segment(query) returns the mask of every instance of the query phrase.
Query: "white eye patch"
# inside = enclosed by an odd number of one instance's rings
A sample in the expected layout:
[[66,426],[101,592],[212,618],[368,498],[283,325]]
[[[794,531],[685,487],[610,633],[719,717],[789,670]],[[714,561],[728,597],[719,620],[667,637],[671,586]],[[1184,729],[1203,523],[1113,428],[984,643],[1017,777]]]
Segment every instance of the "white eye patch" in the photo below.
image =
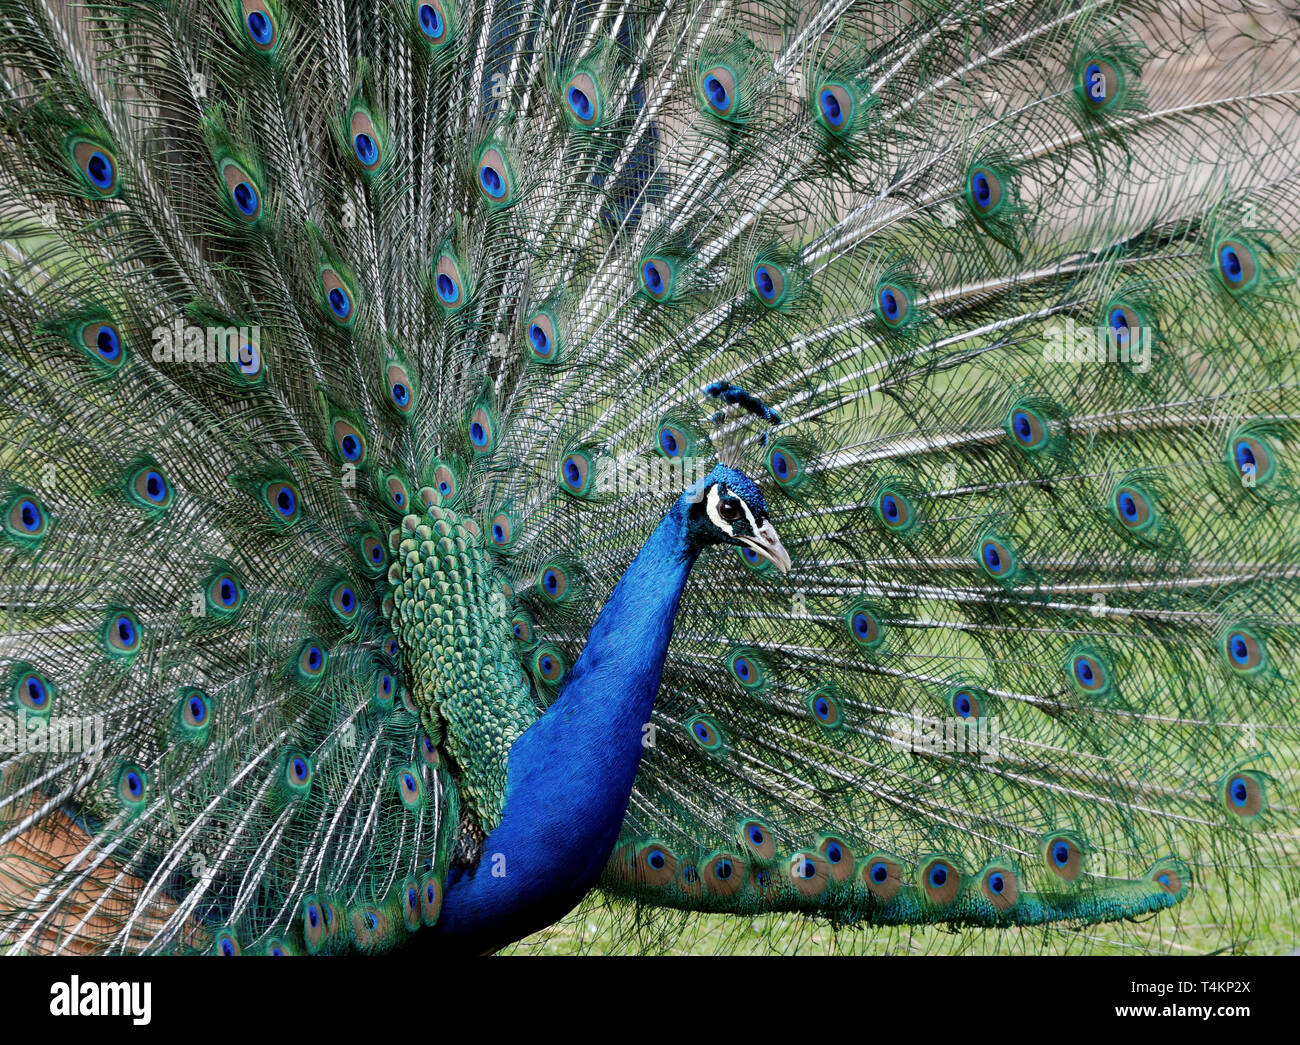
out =
[[[711,521],[722,531],[732,536],[736,535],[734,527],[737,520],[727,521],[721,515],[719,509],[721,498],[719,484],[715,484],[709,489],[706,502],[706,511]],[[749,534],[758,533],[758,526],[754,516],[746,503],[740,499],[736,499],[742,510],[749,525]]]

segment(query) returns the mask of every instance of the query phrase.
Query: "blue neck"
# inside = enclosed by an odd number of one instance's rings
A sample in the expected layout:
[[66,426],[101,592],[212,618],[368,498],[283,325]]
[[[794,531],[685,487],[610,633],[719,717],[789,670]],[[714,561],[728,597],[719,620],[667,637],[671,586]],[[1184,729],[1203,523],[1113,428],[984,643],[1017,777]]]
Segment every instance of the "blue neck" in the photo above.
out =
[[448,877],[444,906],[435,933],[460,950],[488,951],[550,924],[570,910],[597,881],[619,834],[643,750],[643,737],[657,693],[681,593],[699,550],[687,539],[686,502],[679,499],[647,541],[604,605],[555,703],[514,743],[509,756],[505,801],[499,826],[486,838],[478,868],[470,873],[453,870]]

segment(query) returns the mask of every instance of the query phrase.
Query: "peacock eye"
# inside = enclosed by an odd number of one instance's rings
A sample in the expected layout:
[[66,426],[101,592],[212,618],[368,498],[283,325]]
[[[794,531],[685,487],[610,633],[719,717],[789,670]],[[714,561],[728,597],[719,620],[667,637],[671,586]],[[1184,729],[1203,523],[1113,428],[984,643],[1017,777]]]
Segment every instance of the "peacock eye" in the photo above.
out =
[[720,516],[727,521],[734,521],[741,517],[741,509],[739,503],[733,500],[727,500],[720,503],[718,508]]

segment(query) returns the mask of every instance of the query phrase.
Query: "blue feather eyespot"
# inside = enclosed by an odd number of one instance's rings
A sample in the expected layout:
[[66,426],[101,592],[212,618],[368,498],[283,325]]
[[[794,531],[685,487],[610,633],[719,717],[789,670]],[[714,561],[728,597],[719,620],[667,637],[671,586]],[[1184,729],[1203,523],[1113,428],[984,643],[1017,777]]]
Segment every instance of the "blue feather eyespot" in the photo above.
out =
[[1082,649],[1072,654],[1068,662],[1068,670],[1071,681],[1075,688],[1086,695],[1093,696],[1103,695],[1109,691],[1111,684],[1109,667],[1099,654],[1089,649]]
[[671,459],[678,459],[686,453],[690,444],[688,439],[681,429],[669,424],[663,424],[658,431],[657,446],[662,455]]
[[423,924],[427,927],[436,924],[439,917],[443,899],[443,889],[442,884],[435,872],[426,872],[421,879],[420,891],[421,901],[421,916]]
[[213,946],[212,953],[217,956],[242,956],[242,949],[234,935],[228,931],[222,931],[217,936]]
[[240,580],[228,570],[221,570],[210,577],[205,590],[207,612],[218,619],[228,619],[236,615],[242,606],[244,594]]
[[1265,671],[1268,665],[1267,648],[1264,639],[1247,626],[1237,626],[1228,629],[1221,641],[1220,648],[1225,661],[1233,671],[1245,674],[1259,674]]
[[364,464],[367,456],[367,444],[365,436],[355,424],[343,418],[335,417],[331,425],[331,434],[334,452],[342,463],[360,466]]
[[1048,421],[1032,409],[1024,406],[1017,406],[1008,416],[1006,424],[1007,431],[1020,449],[1031,452],[1042,449],[1049,444],[1051,437],[1051,429]]
[[639,268],[641,287],[650,298],[656,301],[663,301],[669,297],[673,289],[674,273],[673,267],[668,259],[659,257],[642,258]]
[[1267,792],[1263,775],[1253,770],[1241,770],[1230,773],[1220,781],[1219,792],[1222,806],[1231,816],[1247,819],[1255,819],[1267,809]]
[[1017,558],[1009,543],[995,536],[988,536],[981,540],[978,551],[978,561],[986,574],[996,580],[1009,580],[1017,573],[1019,566]]
[[850,608],[844,619],[851,637],[856,644],[863,648],[872,649],[880,645],[885,636],[885,630],[874,610],[864,606]]
[[85,323],[81,329],[80,342],[92,359],[112,369],[120,368],[127,358],[127,353],[118,329],[113,323],[102,320]]
[[560,345],[555,320],[545,312],[541,312],[529,318],[527,328],[527,345],[531,358],[540,362],[553,362],[558,356]]
[[507,549],[512,545],[514,538],[514,522],[506,512],[499,512],[491,518],[488,528],[488,532],[493,546],[500,549]]
[[240,4],[243,26],[248,40],[254,49],[264,54],[269,54],[276,49],[279,41],[278,22],[270,7],[262,0],[241,0]]
[[134,656],[139,650],[141,638],[139,625],[133,613],[123,610],[109,612],[103,633],[103,639],[106,652],[110,655],[121,658]]
[[851,129],[854,115],[854,104],[852,96],[846,87],[839,83],[829,82],[818,87],[814,93],[816,104],[816,115],[819,122],[825,129],[835,135],[844,135]]
[[806,703],[814,719],[823,727],[827,729],[836,729],[841,725],[842,717],[839,695],[836,691],[826,685],[814,690],[807,699]]
[[741,857],[728,853],[716,853],[709,856],[700,869],[701,876],[706,889],[710,894],[720,897],[734,896],[743,887],[745,880],[745,864]]
[[1010,910],[1018,901],[1019,885],[1018,876],[1013,869],[1002,865],[991,865],[982,871],[980,877],[980,891],[984,898],[999,912]]
[[1244,241],[1237,239],[1223,239],[1215,245],[1215,253],[1218,277],[1231,292],[1237,293],[1250,289],[1258,281],[1259,269],[1254,250]]
[[14,543],[29,547],[37,545],[47,533],[49,525],[49,517],[41,501],[29,492],[19,490],[12,494],[3,513],[3,528],[7,537]]
[[361,543],[361,557],[368,570],[374,573],[382,572],[387,563],[387,554],[383,542],[377,537],[373,535],[365,535]]
[[707,751],[716,752],[722,748],[724,743],[722,733],[716,722],[707,715],[696,715],[686,721],[685,726],[687,732],[697,745]]
[[75,138],[68,141],[67,148],[74,165],[87,186],[95,195],[106,198],[114,196],[118,190],[118,169],[114,153],[106,147],[90,140],[81,138]]
[[381,714],[385,714],[391,710],[398,687],[394,676],[389,672],[381,670],[376,674],[372,688],[372,698],[375,709]]
[[325,304],[333,320],[342,326],[350,327],[356,319],[355,296],[338,271],[328,266],[320,272],[319,281]]
[[276,481],[268,484],[262,488],[262,496],[274,519],[289,526],[298,520],[300,513],[300,502],[296,485],[287,481]]
[[914,511],[909,499],[898,490],[886,486],[876,498],[876,512],[881,521],[889,530],[904,534],[911,529],[916,520]]
[[117,798],[123,809],[130,813],[139,813],[146,805],[148,775],[143,768],[134,764],[127,764],[120,767],[116,776],[114,790]]
[[1112,301],[1106,310],[1105,319],[1108,341],[1107,350],[1115,359],[1126,360],[1130,358],[1134,347],[1142,342],[1146,325],[1143,315],[1133,307],[1121,301]]
[[435,467],[433,478],[435,488],[443,503],[448,503],[456,498],[459,488],[456,473],[449,465],[440,464]]
[[388,403],[402,415],[409,415],[414,407],[416,399],[415,385],[407,368],[403,363],[392,361],[385,366],[385,379],[388,392]]
[[318,953],[332,931],[331,925],[333,920],[326,917],[327,903],[313,895],[310,895],[303,900],[303,918],[302,925],[304,941],[310,954]]
[[1111,508],[1115,517],[1125,529],[1139,534],[1154,530],[1157,526],[1159,517],[1149,496],[1141,488],[1131,485],[1121,485],[1115,489],[1111,499]]
[[373,173],[383,166],[386,158],[382,134],[370,113],[363,109],[358,109],[351,112],[349,130],[354,157],[366,173]]
[[414,6],[417,25],[425,41],[436,49],[444,46],[451,40],[453,23],[449,6],[441,0],[415,0]]
[[1243,485],[1258,486],[1268,482],[1275,473],[1275,461],[1272,451],[1262,437],[1248,434],[1238,434],[1230,442],[1229,468],[1242,478]]
[[658,888],[669,885],[676,876],[679,864],[676,856],[671,849],[655,840],[649,840],[638,844],[630,843],[618,852],[618,860],[626,875],[636,883]]
[[210,698],[201,690],[194,688],[181,688],[176,710],[176,720],[183,735],[189,738],[197,738],[205,735],[209,727],[212,714]]
[[579,497],[589,497],[594,491],[594,473],[593,462],[587,454],[580,452],[574,452],[566,455],[560,462],[559,475],[561,489],[568,494]]
[[488,406],[479,405],[471,414],[468,425],[468,433],[473,451],[477,454],[489,453],[494,449],[496,436],[496,427],[494,418]]
[[763,688],[766,682],[766,673],[762,663],[753,651],[741,650],[730,655],[727,663],[730,673],[743,687],[749,690],[755,690]]
[[466,285],[457,259],[451,254],[445,251],[436,258],[433,270],[434,287],[438,302],[448,311],[455,311],[463,307],[467,300]]
[[395,774],[395,781],[399,797],[404,806],[409,809],[417,809],[423,805],[424,799],[424,788],[421,772],[414,766],[399,768]]
[[907,290],[897,284],[887,283],[881,285],[877,292],[877,313],[886,326],[895,329],[905,326],[912,314],[912,305],[911,298]]
[[742,846],[756,858],[763,861],[769,861],[775,858],[776,850],[776,840],[770,828],[764,823],[758,820],[748,820],[740,823],[737,834]]
[[563,92],[566,103],[566,113],[572,121],[583,127],[593,127],[601,121],[603,107],[601,92],[594,78],[586,72],[580,72],[569,78]]
[[263,357],[260,347],[255,340],[241,340],[231,361],[234,370],[247,384],[257,384],[261,382],[263,367]]
[[1002,180],[994,171],[986,167],[974,167],[969,174],[966,183],[966,196],[969,204],[978,217],[988,217],[998,213],[1005,201],[1005,192]]
[[534,653],[531,659],[531,663],[534,676],[549,687],[553,687],[561,681],[567,669],[567,664],[563,654],[558,647],[548,644],[542,644]]
[[735,114],[737,99],[737,80],[734,72],[723,64],[706,68],[699,76],[699,88],[707,110],[720,117],[730,117]]
[[221,174],[236,212],[241,219],[251,224],[260,217],[262,210],[262,200],[260,191],[252,176],[237,163],[228,160],[221,165]]
[[387,646],[387,653],[390,658],[396,658],[399,651],[399,647],[396,638],[389,638]]
[[297,674],[300,681],[311,687],[318,683],[324,672],[328,659],[328,654],[322,645],[314,639],[306,639],[300,644],[295,662]]
[[531,643],[533,636],[533,625],[531,619],[520,613],[512,619],[512,633],[515,640],[524,645]]
[[946,906],[956,898],[961,888],[962,876],[953,863],[942,857],[935,857],[922,862],[920,873],[920,883],[925,896],[933,905]]
[[824,893],[830,881],[830,877],[825,857],[820,852],[810,851],[803,851],[794,854],[791,858],[788,870],[789,877],[798,893],[805,898],[814,898]]
[[329,594],[328,603],[331,610],[340,620],[346,623],[355,619],[358,613],[360,605],[355,589],[349,582],[341,581],[333,585]]
[[495,208],[509,206],[515,199],[513,172],[501,149],[495,146],[488,146],[480,155],[477,167],[477,184],[481,195],[488,204]]
[[903,883],[903,870],[901,862],[896,858],[887,854],[877,853],[868,857],[863,863],[859,879],[873,895],[882,901],[889,901],[897,894]]
[[19,663],[14,666],[10,694],[14,706],[31,714],[44,716],[50,712],[55,694],[55,688],[43,675],[33,669],[30,665]]
[[409,507],[411,502],[410,492],[404,480],[396,475],[390,475],[385,480],[384,487],[390,503],[397,511],[405,513]]
[[1073,834],[1057,833],[1046,836],[1042,844],[1042,851],[1045,865],[1053,874],[1066,881],[1073,882],[1079,878],[1083,868],[1084,851],[1081,841]]
[[800,458],[791,448],[775,442],[769,449],[766,462],[769,471],[775,480],[781,487],[791,489],[798,486],[804,475],[804,468]]
[[855,865],[855,858],[851,847],[840,837],[833,835],[825,835],[820,838],[817,845],[818,850],[826,862],[828,874],[833,881],[844,882],[852,877]]
[[1077,87],[1078,93],[1088,111],[1099,114],[1113,107],[1122,95],[1124,88],[1124,76],[1118,67],[1108,60],[1098,57],[1091,57],[1083,61],[1079,68]]
[[782,269],[771,262],[761,261],[753,266],[751,277],[753,290],[764,305],[770,307],[777,307],[784,300],[786,287],[786,278]]
[[978,719],[984,716],[982,694],[968,686],[961,686],[952,690],[948,697],[948,704],[954,714],[963,720]]
[[291,793],[300,795],[306,793],[311,787],[313,775],[313,768],[310,760],[305,754],[298,752],[289,752],[285,757],[283,767],[283,778]]
[[441,764],[440,754],[437,746],[430,737],[422,733],[419,740],[418,749],[424,765],[435,768]]

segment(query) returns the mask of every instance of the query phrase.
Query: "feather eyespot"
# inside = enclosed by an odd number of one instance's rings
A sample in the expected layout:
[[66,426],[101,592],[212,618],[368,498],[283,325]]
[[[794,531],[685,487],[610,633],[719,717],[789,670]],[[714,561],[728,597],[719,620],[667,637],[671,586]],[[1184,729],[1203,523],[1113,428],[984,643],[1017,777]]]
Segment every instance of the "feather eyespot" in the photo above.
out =
[[1017,903],[1019,892],[1019,881],[1014,869],[1001,865],[991,865],[980,873],[980,894],[999,912],[1010,910]]
[[1053,874],[1066,881],[1073,882],[1077,880],[1082,872],[1084,856],[1083,845],[1074,835],[1058,833],[1046,837],[1042,845],[1042,851],[1045,865]]
[[658,451],[664,456],[670,459],[678,459],[686,455],[690,448],[690,440],[682,428],[666,423],[659,428],[656,443]]
[[475,454],[483,454],[491,452],[495,445],[496,429],[495,422],[491,412],[486,406],[477,406],[469,418],[468,431],[471,445]]
[[823,894],[831,881],[826,859],[820,852],[804,851],[796,853],[791,857],[788,869],[789,877],[798,893],[805,898],[814,898]]
[[376,171],[383,165],[386,158],[382,136],[372,116],[364,110],[356,110],[351,114],[349,129],[354,157],[360,166],[368,173]]
[[848,881],[854,873],[855,859],[852,849],[842,838],[832,835],[822,836],[818,843],[817,848],[826,862],[829,876],[832,880],[840,882]]
[[252,176],[238,164],[232,161],[226,161],[221,168],[221,174],[231,201],[239,217],[249,224],[255,223],[262,213],[262,200],[260,191]]
[[543,567],[538,579],[537,585],[543,597],[550,602],[562,602],[568,593],[570,579],[567,570],[558,564],[548,564]]
[[405,513],[410,503],[410,494],[406,483],[400,476],[391,475],[385,480],[384,487],[390,503],[397,511]]
[[45,535],[49,526],[49,517],[45,508],[41,501],[33,495],[24,491],[18,491],[9,501],[3,516],[3,525],[7,535],[13,542],[26,546],[35,546]]
[[668,259],[657,257],[648,257],[641,260],[639,270],[641,287],[650,298],[656,301],[663,301],[669,297],[673,289],[674,275],[673,267]]
[[860,875],[860,882],[879,900],[887,902],[895,897],[903,885],[903,868],[900,860],[888,854],[877,853],[870,856],[864,861]]
[[715,721],[707,715],[697,715],[686,721],[685,726],[688,734],[698,746],[709,752],[718,752],[723,746],[723,739],[722,734]]
[[404,767],[397,770],[396,775],[396,783],[399,796],[404,806],[408,808],[418,808],[423,804],[424,796],[424,789],[421,774],[415,767]]
[[1272,478],[1275,471],[1275,464],[1272,452],[1262,438],[1252,435],[1239,435],[1232,440],[1230,450],[1230,466],[1233,471],[1241,476],[1244,485],[1257,486],[1266,483]]
[[903,533],[910,529],[914,521],[915,514],[909,499],[899,491],[891,488],[884,488],[876,499],[877,515],[885,526],[892,531]]
[[341,418],[335,418],[331,426],[334,452],[343,463],[359,466],[364,465],[367,455],[367,445],[365,437],[359,429],[349,421]]
[[389,362],[385,368],[385,380],[388,393],[388,404],[402,415],[408,415],[414,407],[416,398],[415,385],[406,366],[398,362]]
[[875,612],[868,607],[855,607],[848,612],[844,618],[850,635],[854,642],[862,648],[873,649],[880,645],[885,635],[885,630]]
[[279,32],[277,21],[270,7],[262,0],[241,0],[243,28],[249,42],[255,50],[265,54],[273,52],[277,48]]
[[1232,816],[1247,819],[1255,819],[1267,810],[1267,792],[1263,775],[1254,770],[1240,770],[1228,774],[1220,783],[1219,789],[1223,808]]
[[1017,445],[1023,450],[1030,451],[1040,450],[1047,445],[1050,440],[1051,431],[1048,422],[1035,411],[1026,407],[1018,407],[1009,414],[1007,421],[1007,429]]
[[524,645],[528,644],[532,641],[533,635],[533,626],[531,621],[528,617],[521,614],[516,616],[512,620],[512,633],[515,640]]
[[588,497],[593,491],[594,484],[593,463],[587,453],[575,452],[566,455],[561,461],[559,471],[562,491],[577,497]]
[[15,668],[11,690],[11,698],[15,707],[22,709],[30,714],[47,715],[52,707],[56,689],[44,676],[27,665],[19,663]]
[[121,657],[133,656],[139,649],[141,636],[138,623],[134,615],[128,611],[117,611],[109,614],[103,633],[105,648],[110,655]]
[[827,729],[836,729],[841,725],[842,717],[838,694],[828,687],[823,686],[813,691],[807,699],[807,705],[814,719],[823,727]]
[[334,268],[326,267],[321,272],[319,279],[326,306],[335,322],[349,328],[355,321],[355,307],[354,294]]
[[352,585],[344,580],[335,584],[332,588],[329,595],[329,605],[334,614],[344,622],[350,622],[356,617],[359,610],[359,601]]
[[746,880],[744,861],[739,857],[729,853],[717,853],[710,856],[701,867],[701,874],[706,890],[714,896],[723,897],[733,896],[740,891]]
[[962,882],[962,875],[952,862],[942,857],[935,857],[923,862],[920,872],[920,882],[924,895],[933,905],[944,906],[951,903],[958,895]]
[[701,95],[708,110],[718,116],[726,118],[734,115],[737,101],[737,83],[735,73],[726,66],[716,65],[706,69],[700,74],[699,83]]
[[727,663],[731,674],[741,686],[748,690],[755,690],[763,688],[766,682],[766,672],[762,663],[752,651],[742,650],[732,654]]
[[749,820],[739,824],[738,836],[741,843],[755,858],[764,861],[773,860],[776,854],[776,840],[769,826],[761,821],[757,820]]
[[537,649],[532,656],[531,663],[535,674],[541,681],[549,686],[553,686],[561,681],[567,669],[567,664],[561,651],[555,646],[548,644],[544,644]]
[[514,524],[508,513],[500,512],[493,516],[489,524],[488,530],[491,541],[494,546],[501,549],[508,549],[514,541]]
[[540,362],[552,362],[558,357],[559,341],[555,322],[551,316],[542,311],[529,319],[527,329],[527,343],[530,354],[533,359]]
[[1009,543],[995,536],[988,536],[981,541],[978,552],[978,562],[988,576],[996,580],[1008,580],[1018,572],[1018,560]]
[[986,167],[975,167],[968,176],[966,186],[967,200],[977,216],[988,217],[997,213],[1005,201],[1005,192],[1002,180],[994,171]]
[[1111,684],[1109,668],[1100,655],[1088,650],[1084,650],[1074,654],[1069,661],[1068,668],[1072,684],[1080,691],[1087,695],[1097,696],[1105,694],[1109,689]]
[[829,82],[819,86],[815,92],[817,120],[834,135],[843,135],[851,129],[854,113],[853,99],[848,90],[841,84]]
[[440,0],[416,0],[415,5],[416,23],[425,41],[436,49],[448,43],[451,38],[452,24],[447,6]]
[[783,488],[792,489],[799,485],[804,475],[803,465],[799,456],[789,447],[775,443],[769,450],[766,463],[769,471],[777,483]]
[[1152,530],[1156,527],[1158,517],[1153,504],[1148,495],[1138,487],[1123,484],[1115,490],[1111,500],[1112,512],[1125,529],[1140,533]]
[[211,707],[209,697],[200,690],[192,688],[182,689],[179,698],[176,714],[183,733],[191,737],[199,736],[207,732],[211,718]]
[[118,328],[113,323],[106,321],[95,321],[85,324],[81,329],[81,343],[93,359],[113,369],[120,368],[127,358],[127,353]]
[[901,328],[906,325],[912,313],[912,304],[910,295],[907,290],[896,284],[888,283],[880,286],[877,292],[877,305],[879,318],[891,329]]
[[1228,290],[1238,293],[1251,288],[1257,281],[1259,273],[1257,258],[1252,247],[1240,239],[1224,239],[1215,246],[1215,254],[1218,276]]
[[308,639],[301,644],[296,659],[296,668],[299,679],[310,686],[318,682],[323,674],[328,660],[328,655],[322,646],[314,640]]
[[445,250],[435,261],[433,272],[434,289],[440,305],[449,311],[456,311],[465,305],[467,298],[464,279],[457,259]]
[[786,278],[781,268],[772,263],[764,261],[755,264],[752,270],[752,287],[761,302],[770,309],[780,305],[785,296]]
[[386,564],[387,556],[384,545],[378,537],[372,535],[368,535],[362,538],[361,551],[361,556],[368,569],[375,572],[380,572]]
[[592,127],[600,122],[602,115],[602,103],[601,92],[594,78],[586,72],[579,72],[569,79],[563,91],[569,117],[574,122],[583,127]]
[[286,525],[296,522],[300,514],[300,502],[296,486],[288,481],[279,481],[268,484],[263,488],[262,495],[274,518]]
[[982,700],[975,690],[969,687],[962,686],[955,689],[950,693],[948,702],[951,709],[956,716],[964,720],[978,719],[984,716],[984,710]]
[[98,196],[107,198],[115,195],[118,190],[118,171],[115,154],[109,149],[95,142],[85,139],[73,139],[68,146],[75,166],[90,190]]
[[515,196],[513,171],[501,149],[495,146],[488,146],[480,156],[477,169],[477,185],[483,198],[493,209],[511,205]]
[[304,754],[297,752],[290,752],[285,757],[283,767],[283,778],[291,793],[304,794],[310,789],[313,777],[313,768],[310,759]]
[[1079,72],[1078,91],[1086,108],[1091,112],[1099,114],[1115,105],[1122,95],[1124,88],[1124,78],[1121,72],[1111,61],[1098,57],[1086,59],[1081,65]]
[[207,586],[206,593],[208,610],[215,616],[225,618],[233,617],[239,610],[243,602],[244,592],[238,579],[231,572],[222,570],[212,577]]
[[139,813],[146,805],[148,776],[144,769],[134,764],[126,764],[119,769],[116,777],[115,788],[116,795],[124,810],[130,813]]
[[1228,629],[1221,643],[1221,651],[1228,666],[1234,671],[1246,674],[1259,674],[1267,668],[1267,649],[1264,639],[1246,626],[1239,626]]

